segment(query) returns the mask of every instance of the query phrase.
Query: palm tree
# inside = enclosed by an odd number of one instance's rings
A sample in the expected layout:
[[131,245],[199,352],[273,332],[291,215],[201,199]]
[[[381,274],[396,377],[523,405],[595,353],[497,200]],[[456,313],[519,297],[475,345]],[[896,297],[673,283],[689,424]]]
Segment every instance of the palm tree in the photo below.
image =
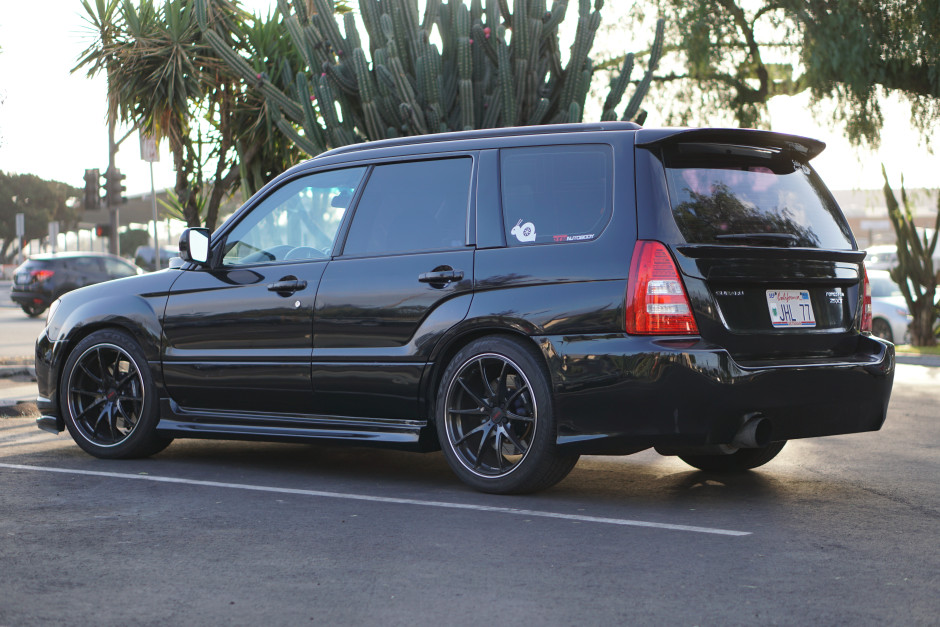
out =
[[[105,71],[108,81],[108,116],[168,141],[176,172],[176,183],[171,197],[179,214],[189,225],[215,228],[221,203],[243,183],[251,193],[300,157],[298,152],[278,136],[260,97],[250,94],[208,45],[204,45],[191,0],[141,0],[138,4],[117,0],[82,0],[88,20],[97,38],[83,53],[75,69],[86,68],[89,77]],[[265,23],[242,11],[234,0],[212,0],[214,19],[223,21],[235,47],[247,46],[252,54],[265,54],[270,50],[282,56],[277,38],[273,37]]]

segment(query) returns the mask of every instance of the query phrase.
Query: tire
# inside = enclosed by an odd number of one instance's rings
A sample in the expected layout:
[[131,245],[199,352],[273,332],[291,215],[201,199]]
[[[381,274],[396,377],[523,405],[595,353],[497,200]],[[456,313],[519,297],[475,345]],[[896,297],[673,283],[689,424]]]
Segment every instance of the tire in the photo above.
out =
[[499,494],[520,494],[546,489],[562,480],[577,463],[578,455],[565,455],[558,452],[556,444],[557,428],[553,413],[551,389],[543,361],[535,349],[508,337],[486,337],[471,342],[454,356],[443,374],[436,401],[436,425],[441,446],[448,464],[461,480],[480,491]]
[[766,447],[758,448],[740,449],[734,453],[726,455],[719,454],[707,455],[678,455],[681,460],[694,467],[706,471],[741,472],[761,466],[773,459],[785,446],[786,441],[773,442]]
[[893,335],[890,324],[885,320],[881,318],[875,318],[872,323],[872,334],[878,337],[893,343],[894,342]]
[[114,330],[98,330],[80,341],[66,360],[60,382],[60,405],[68,431],[77,444],[90,455],[106,459],[122,459],[144,457],[155,454],[168,446],[173,439],[156,434],[156,426],[159,420],[157,393],[147,361],[139,345],[125,332]]
[[20,306],[22,309],[29,317],[34,318],[38,317],[46,311],[47,307],[43,305],[33,304],[24,304]]

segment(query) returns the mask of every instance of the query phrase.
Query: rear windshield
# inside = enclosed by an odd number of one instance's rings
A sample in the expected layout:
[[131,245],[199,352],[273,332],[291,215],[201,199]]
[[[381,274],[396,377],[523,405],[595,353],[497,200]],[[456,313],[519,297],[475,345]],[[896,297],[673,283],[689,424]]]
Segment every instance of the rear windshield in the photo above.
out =
[[673,216],[684,238],[689,243],[823,248],[828,249],[853,249],[853,237],[843,215],[814,171],[808,166],[779,151],[717,144],[681,144],[665,152],[664,156]]

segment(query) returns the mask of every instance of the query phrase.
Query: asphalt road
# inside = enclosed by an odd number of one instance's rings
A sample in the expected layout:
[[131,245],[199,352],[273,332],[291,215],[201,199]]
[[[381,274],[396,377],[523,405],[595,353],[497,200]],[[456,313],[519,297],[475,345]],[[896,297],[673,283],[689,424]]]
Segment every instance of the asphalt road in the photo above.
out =
[[29,418],[0,418],[0,625],[257,625],[474,625],[522,623],[536,625],[937,625],[940,612],[940,474],[939,369],[901,365],[886,427],[881,432],[792,442],[764,469],[736,477],[695,472],[678,460],[647,452],[628,457],[588,457],[557,487],[532,497],[500,497],[475,493],[456,481],[439,454],[420,455],[363,449],[232,442],[178,441],[153,459],[113,462],[89,458],[67,437],[38,432]]

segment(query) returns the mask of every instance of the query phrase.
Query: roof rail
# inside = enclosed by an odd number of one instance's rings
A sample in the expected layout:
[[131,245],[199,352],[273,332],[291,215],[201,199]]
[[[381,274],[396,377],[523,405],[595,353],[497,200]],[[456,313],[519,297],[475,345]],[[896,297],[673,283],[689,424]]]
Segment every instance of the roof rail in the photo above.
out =
[[450,141],[480,139],[563,133],[609,131],[637,130],[643,127],[631,122],[608,121],[604,122],[588,123],[552,124],[484,129],[420,135],[358,143],[339,147],[320,154],[313,158],[332,156],[370,149],[395,147],[418,144]]

